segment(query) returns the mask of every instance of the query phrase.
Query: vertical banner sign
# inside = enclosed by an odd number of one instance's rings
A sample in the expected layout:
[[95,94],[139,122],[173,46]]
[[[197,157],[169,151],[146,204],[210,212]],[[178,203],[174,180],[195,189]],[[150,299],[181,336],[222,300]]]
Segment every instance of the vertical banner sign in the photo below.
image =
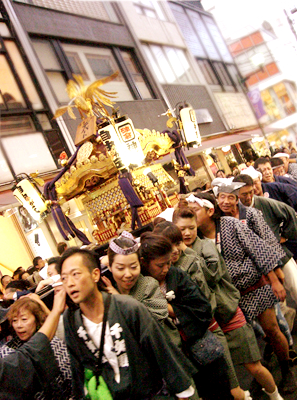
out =
[[263,102],[261,96],[261,94],[258,88],[257,88],[248,92],[247,94],[252,104],[257,117],[259,120],[262,116],[266,115],[266,113]]

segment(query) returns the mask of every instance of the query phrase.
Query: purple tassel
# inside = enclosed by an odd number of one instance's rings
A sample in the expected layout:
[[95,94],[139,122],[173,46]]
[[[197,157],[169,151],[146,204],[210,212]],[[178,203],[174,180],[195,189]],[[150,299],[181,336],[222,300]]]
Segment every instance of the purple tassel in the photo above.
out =
[[[76,236],[80,239],[85,246],[91,243],[86,236],[80,230],[76,228],[72,221],[66,216],[64,214],[59,204],[55,203],[51,207],[52,214],[58,228],[64,240],[70,240],[70,236],[74,238]],[[44,194],[45,198],[52,201],[57,203],[57,196],[55,188],[55,182],[60,179],[63,175],[70,167],[74,163],[79,147],[71,158],[68,163],[59,173],[52,181],[46,183],[44,189]]]
[[[161,132],[163,133],[167,133],[170,138],[174,142],[173,147],[175,150],[175,156],[178,163],[183,167],[187,164],[190,165],[186,156],[181,146],[181,137],[179,133],[175,130],[171,131],[167,130],[165,130]],[[195,172],[191,166],[189,170],[187,170],[188,175],[195,176]]]
[[139,207],[143,207],[143,203],[142,202],[137,195],[131,183],[132,183],[132,175],[128,172],[123,172],[125,173],[120,173],[118,182],[121,189],[125,197],[131,208],[132,219],[131,228],[133,231],[135,228],[135,222],[137,222],[139,228],[142,227],[142,226],[137,209]]

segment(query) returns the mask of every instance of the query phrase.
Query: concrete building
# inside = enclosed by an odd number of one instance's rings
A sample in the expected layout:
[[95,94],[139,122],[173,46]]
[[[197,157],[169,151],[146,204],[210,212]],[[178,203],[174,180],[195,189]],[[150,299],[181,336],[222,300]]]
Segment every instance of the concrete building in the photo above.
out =
[[[267,21],[262,24],[268,29],[262,28],[229,43],[229,48],[243,77],[250,97],[259,113],[259,117],[266,133],[271,146],[275,148],[287,144],[288,140],[293,140],[296,144],[297,122],[297,94],[295,77],[288,65],[287,59],[283,57],[281,41],[276,35],[271,25]],[[260,57],[260,61],[257,68],[252,62],[255,58]]]

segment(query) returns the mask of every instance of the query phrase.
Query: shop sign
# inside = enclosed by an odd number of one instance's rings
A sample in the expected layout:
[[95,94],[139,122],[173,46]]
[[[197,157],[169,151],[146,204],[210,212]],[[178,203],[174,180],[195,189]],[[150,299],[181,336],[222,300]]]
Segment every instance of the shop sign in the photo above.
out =
[[77,130],[75,140],[75,145],[77,146],[83,143],[91,138],[96,135],[96,118],[95,116],[91,116],[82,120],[82,121],[77,128]]
[[257,117],[259,119],[265,115],[266,115],[266,113],[263,102],[261,96],[261,94],[258,88],[255,88],[247,93],[248,96],[252,104]]

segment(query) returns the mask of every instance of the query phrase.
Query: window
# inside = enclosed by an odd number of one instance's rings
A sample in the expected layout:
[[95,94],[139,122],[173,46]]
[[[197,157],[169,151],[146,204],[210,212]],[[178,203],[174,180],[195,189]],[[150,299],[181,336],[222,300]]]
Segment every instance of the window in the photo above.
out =
[[23,85],[29,99],[34,110],[38,110],[43,109],[43,105],[41,101],[31,77],[15,43],[13,41],[5,40],[5,46],[11,58],[13,63],[17,68],[18,74],[21,79]]
[[31,133],[31,134],[2,137],[2,143],[7,154],[14,155],[9,159],[16,174],[24,172],[35,172],[37,169],[40,173],[55,170],[57,168],[43,136],[41,133]]
[[216,70],[223,85],[232,86],[232,82],[223,64],[223,63],[218,62],[214,62],[213,64]]
[[170,3],[170,7],[182,31],[183,35],[192,54],[197,57],[205,58],[206,54],[193,26],[189,17],[183,7],[174,3]]
[[148,17],[162,20],[166,20],[166,19],[162,10],[158,2],[157,1],[143,0],[135,0],[133,1],[135,9],[138,14],[144,15]]
[[73,53],[69,51],[68,53],[67,51],[67,57],[69,62],[71,66],[71,68],[74,74],[78,74],[82,76],[83,80],[89,80],[89,78],[83,66],[77,53],[73,52]]
[[148,99],[152,98],[152,96],[148,87],[144,80],[144,79],[136,64],[135,60],[132,56],[132,54],[126,51],[121,51],[121,54],[127,68],[132,77],[133,80],[140,94],[143,99]]
[[[13,30],[9,30],[10,24],[7,14],[5,15],[7,27],[6,33],[2,27],[0,32],[5,35],[0,47],[0,109],[1,113],[0,124],[0,137],[2,148],[0,152],[0,184],[12,181],[15,174],[24,172],[29,174],[37,170],[41,173],[56,170],[57,166],[55,161],[58,157],[51,145],[50,137],[46,138],[47,132],[53,132],[61,150],[69,153],[64,140],[55,121],[50,120],[51,116],[50,112],[44,104],[38,91],[38,87],[34,79],[34,73],[30,68],[21,50],[21,45],[13,34]],[[55,72],[61,66],[56,63],[49,50],[42,61],[51,68],[51,72]],[[55,148],[59,147],[55,143]]]
[[203,15],[203,20],[205,23],[211,35],[212,39],[215,43],[219,51],[223,61],[228,62],[233,62],[233,59],[226,45],[218,28],[215,22],[211,17]]
[[219,85],[220,83],[211,66],[209,61],[207,60],[197,60],[199,66],[202,71],[203,74],[207,83],[211,85]]
[[65,75],[64,71],[55,54],[54,50],[49,42],[45,40],[33,39],[32,41],[34,48],[43,67],[46,73],[48,79],[51,85],[53,91],[59,103],[69,103],[69,98],[66,91],[66,82]]
[[150,45],[142,45],[150,62],[160,82],[160,83],[183,84],[190,84],[194,83],[194,79],[193,74],[191,68],[184,51],[180,49],[175,48],[166,46]]
[[7,26],[4,22],[0,22],[0,35],[3,37],[10,37],[11,35],[9,30]]
[[106,47],[78,45],[64,43],[54,40],[32,39],[35,50],[46,73],[56,97],[60,103],[69,103],[69,98],[66,91],[66,80],[71,79],[73,74],[81,75],[86,87],[95,81],[110,76],[118,70],[119,74],[116,79],[104,85],[104,90],[108,92],[116,92],[117,96],[113,101],[128,101],[138,99],[153,98],[148,84],[145,80],[136,60],[130,51],[122,51],[116,47],[112,49]]
[[230,75],[235,85],[239,85],[239,80],[240,78],[239,73],[236,68],[235,65],[227,65],[227,68]]
[[[109,76],[113,74],[118,68],[116,63],[110,51],[110,54],[101,55],[93,54],[85,54],[87,60],[93,72],[96,79],[101,79]],[[116,78],[117,81],[123,81],[123,79],[121,75]],[[66,52],[66,53],[68,57],[68,53]]]
[[209,58],[212,59],[217,60],[221,60],[221,58],[211,37],[207,30],[207,29],[199,13],[190,10],[186,10],[191,20],[197,36],[198,36],[202,43]]
[[[36,131],[36,129],[30,116],[17,116],[3,117],[2,115],[0,123],[1,141],[7,155],[9,155],[10,162],[16,175],[23,172],[31,173],[37,170],[41,173],[56,169],[56,165],[50,152],[42,133]],[[0,153],[0,170],[4,168],[5,174],[0,176],[0,182],[2,183],[11,179],[6,170],[7,167]]]
[[264,59],[264,65],[270,64],[270,63],[274,62],[273,58],[266,44],[261,44],[256,47],[254,47],[251,49],[247,50],[236,56],[235,57],[236,63],[242,75],[245,76],[249,75],[256,71],[260,67],[255,66],[251,60],[254,55],[257,54],[261,53],[263,55]]
[[15,79],[10,68],[5,56],[0,54],[0,95],[1,93],[0,102],[0,109],[7,110],[15,109],[20,108],[27,108],[23,97]]
[[[68,59],[71,58],[76,58],[77,73],[84,75],[88,78],[84,81],[87,86],[96,80],[106,77],[119,70],[118,65],[110,49],[97,47],[72,45],[73,44],[62,44],[62,46]],[[133,97],[123,76],[120,72],[119,76],[114,80],[104,85],[104,90],[110,92],[117,92],[117,99],[115,100],[124,101],[133,100]]]

